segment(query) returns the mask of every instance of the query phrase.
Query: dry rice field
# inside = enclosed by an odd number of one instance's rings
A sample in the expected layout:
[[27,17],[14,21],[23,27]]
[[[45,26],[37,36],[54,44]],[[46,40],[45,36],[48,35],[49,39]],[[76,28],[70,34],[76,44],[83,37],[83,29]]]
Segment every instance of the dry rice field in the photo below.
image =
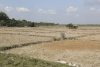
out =
[[16,48],[4,51],[6,53],[10,53],[17,54],[25,56],[30,56],[28,57],[36,58],[53,62],[59,61],[57,60],[59,59],[63,61],[74,63],[81,65],[81,67],[100,67],[100,27],[80,27],[77,29],[69,29],[65,27],[23,27],[17,28],[19,27],[0,27],[0,47],[9,46],[17,44],[19,45],[20,44],[34,42],[42,41],[46,41],[53,40],[53,37],[61,37],[61,34],[62,32],[66,34],[64,35],[67,37],[74,37],[77,39],[75,40],[69,40],[59,41],[55,41],[44,43],[32,45],[32,44],[28,46],[24,46],[19,48]]

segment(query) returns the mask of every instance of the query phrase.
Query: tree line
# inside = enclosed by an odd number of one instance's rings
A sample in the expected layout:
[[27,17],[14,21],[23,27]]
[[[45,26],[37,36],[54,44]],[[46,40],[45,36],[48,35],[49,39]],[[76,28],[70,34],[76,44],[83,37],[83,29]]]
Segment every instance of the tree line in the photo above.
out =
[[49,23],[45,23],[41,22],[39,23],[35,23],[30,21],[24,20],[26,19],[20,20],[15,20],[15,18],[10,19],[8,15],[4,12],[1,11],[0,14],[0,26],[14,27],[22,27],[26,26],[29,27],[42,26],[50,26],[57,25],[59,24]]

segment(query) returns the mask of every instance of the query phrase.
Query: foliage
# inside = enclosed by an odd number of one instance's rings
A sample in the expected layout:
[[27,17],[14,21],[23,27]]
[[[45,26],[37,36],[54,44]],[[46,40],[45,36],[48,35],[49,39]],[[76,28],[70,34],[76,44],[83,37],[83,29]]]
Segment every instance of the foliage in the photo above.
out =
[[0,12],[0,20],[2,20],[6,21],[10,18],[7,16],[8,15],[3,12]]
[[61,36],[62,40],[66,40],[68,38],[66,38],[64,33],[61,33]]
[[38,23],[35,23],[30,21],[24,20],[26,19],[20,20],[15,20],[15,18],[9,19],[9,18],[6,13],[2,12],[0,12],[0,26],[4,26],[13,27],[23,27],[27,26],[28,27],[34,27],[38,26],[36,27],[41,26],[52,26],[57,25],[59,24],[49,23],[42,22]]
[[57,63],[55,62],[56,63],[47,61],[31,58],[26,56],[17,55],[11,54],[0,53],[0,58],[1,56],[0,61],[0,67],[71,67],[73,66],[69,66],[66,64]]
[[61,39],[62,38],[54,37],[53,40],[56,41],[60,41]]
[[69,29],[73,28],[73,24],[71,23],[69,24],[68,24],[65,26],[70,28]]
[[5,26],[6,24],[4,20],[1,20],[0,22],[0,26]]
[[20,21],[21,20],[15,20],[15,18],[9,19],[9,17],[7,16],[8,15],[3,12],[0,12],[0,26],[4,26],[13,27],[24,27],[25,26],[32,27],[36,26],[34,24],[34,22],[24,20]]
[[65,26],[70,28],[68,29],[77,29],[79,27],[77,26],[76,26],[71,23],[69,24],[68,24]]
[[57,24],[51,23],[41,22],[39,23],[33,23],[37,26],[50,26],[59,25]]
[[0,12],[0,26],[6,26],[7,24],[7,20],[9,20],[9,17],[7,16],[8,15],[3,12]]

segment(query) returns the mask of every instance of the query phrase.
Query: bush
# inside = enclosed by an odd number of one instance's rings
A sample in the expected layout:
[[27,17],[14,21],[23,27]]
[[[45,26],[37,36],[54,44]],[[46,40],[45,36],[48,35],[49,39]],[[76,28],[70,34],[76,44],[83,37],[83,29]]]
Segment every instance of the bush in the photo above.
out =
[[77,29],[79,27],[77,25],[73,25],[72,23],[68,24],[65,26],[70,28],[68,29]]
[[68,24],[65,26],[70,28],[68,29],[72,29],[73,28],[73,24],[71,23],[69,24]]
[[62,39],[58,37],[54,37],[54,39],[53,37],[54,41],[60,41]]

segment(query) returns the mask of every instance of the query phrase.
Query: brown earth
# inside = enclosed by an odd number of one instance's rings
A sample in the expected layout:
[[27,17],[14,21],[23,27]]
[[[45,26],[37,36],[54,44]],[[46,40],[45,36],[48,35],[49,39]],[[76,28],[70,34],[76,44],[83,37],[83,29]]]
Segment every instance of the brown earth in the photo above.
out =
[[90,41],[74,40],[67,40],[69,41],[65,40],[67,41],[58,41],[46,43],[39,44],[26,46],[25,47],[17,48],[5,51],[7,53],[20,54],[18,55],[33,57],[31,58],[36,58],[48,61],[54,62],[58,61],[58,59],[61,59],[59,60],[69,62],[73,63],[77,63],[77,64],[82,66],[80,67],[94,67],[92,66],[96,67],[100,67],[100,42],[98,41]]
[[[6,28],[2,27],[0,29],[0,47],[13,45],[16,44],[20,44],[33,42],[42,41],[47,41],[52,39],[52,37],[61,37],[60,33],[64,32],[66,37],[77,37],[75,38],[79,40],[72,40],[58,41],[46,43],[38,44],[34,45],[32,44],[28,46],[24,46],[19,48],[15,48],[10,50],[3,51],[7,53],[19,54],[25,56],[29,56],[33,58],[37,58],[40,59],[54,62],[58,60],[59,58],[63,61],[75,63],[82,64],[81,67],[92,67],[92,66],[96,67],[100,67],[100,27],[80,27],[77,29],[68,29],[65,27],[26,27],[28,28],[22,27],[4,27]],[[91,40],[95,40],[96,41],[91,41]]]
[[76,50],[80,50],[78,51],[83,50],[95,50],[99,49],[100,51],[100,41],[89,41],[75,40],[67,40],[63,41],[58,41],[50,43],[46,43],[41,47],[44,48],[51,50],[58,50],[62,51],[67,50],[74,50],[72,51]]

